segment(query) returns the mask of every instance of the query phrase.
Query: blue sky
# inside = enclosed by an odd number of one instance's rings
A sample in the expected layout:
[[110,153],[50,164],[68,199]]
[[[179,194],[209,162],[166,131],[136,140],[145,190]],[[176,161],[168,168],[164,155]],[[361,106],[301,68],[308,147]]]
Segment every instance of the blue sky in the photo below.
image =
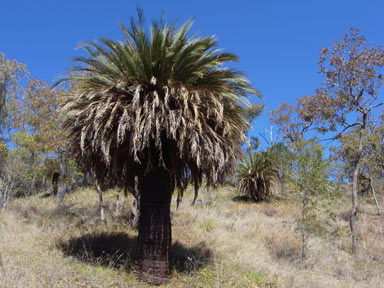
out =
[[370,43],[376,45],[384,45],[384,0],[304,0],[246,1],[206,0],[184,1],[72,0],[3,0],[1,4],[0,31],[0,50],[10,59],[15,59],[27,65],[32,77],[44,79],[50,83],[61,76],[70,64],[69,59],[80,53],[74,49],[78,44],[101,37],[122,38],[117,24],[121,22],[128,24],[130,15],[136,15],[136,4],[143,8],[147,22],[160,16],[163,11],[168,21],[178,20],[182,23],[194,15],[194,24],[191,30],[201,35],[216,35],[221,49],[238,54],[240,61],[235,67],[245,72],[255,88],[262,92],[266,106],[264,114],[254,124],[252,134],[257,135],[265,128],[269,129],[269,111],[276,108],[283,102],[295,103],[297,97],[313,94],[316,88],[320,85],[322,78],[318,73],[317,61],[320,49],[329,46],[338,39],[351,27],[361,28]]

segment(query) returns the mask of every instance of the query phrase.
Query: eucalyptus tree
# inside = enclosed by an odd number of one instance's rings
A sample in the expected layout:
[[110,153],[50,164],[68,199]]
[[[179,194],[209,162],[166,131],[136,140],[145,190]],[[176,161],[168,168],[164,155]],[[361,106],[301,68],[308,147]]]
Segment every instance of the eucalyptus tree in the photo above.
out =
[[1,128],[3,128],[7,121],[7,117],[11,111],[10,110],[12,105],[10,105],[11,101],[8,101],[18,96],[19,90],[19,83],[21,79],[27,72],[25,66],[15,60],[10,60],[6,58],[4,54],[0,52],[0,120]]
[[277,136],[281,136],[287,145],[291,145],[304,139],[305,134],[312,129],[313,121],[310,117],[302,117],[303,111],[306,108],[299,102],[295,105],[287,104],[289,103],[284,102],[275,110],[271,110],[270,115],[270,119],[271,123],[275,124],[278,128]]
[[66,117],[64,125],[69,134],[72,150],[77,159],[91,168],[100,184],[107,174],[131,192],[135,190],[135,178],[140,199],[140,213],[138,243],[134,263],[141,279],[157,284],[166,281],[170,266],[171,224],[170,217],[170,205],[173,192],[177,187],[178,197],[182,197],[189,181],[193,182],[196,194],[204,176],[209,186],[223,180],[233,169],[241,150],[241,143],[246,140],[244,132],[250,127],[243,114],[249,94],[260,95],[251,86],[242,73],[236,70],[223,67],[223,63],[237,61],[236,55],[218,50],[214,36],[200,37],[189,37],[191,20],[178,28],[176,24],[169,24],[164,21],[153,21],[148,35],[141,11],[137,21],[131,18],[130,28],[120,24],[124,37],[123,42],[102,38],[97,42],[91,42],[81,45],[88,56],[74,58],[75,63],[64,80],[72,82],[73,88],[62,111]]
[[334,132],[332,139],[338,139],[345,133],[353,129],[357,129],[358,146],[354,154],[351,166],[353,173],[352,186],[352,207],[350,221],[350,225],[352,233],[352,251],[356,252],[358,248],[357,243],[358,236],[356,226],[358,207],[357,191],[361,162],[369,126],[375,126],[378,122],[378,110],[384,103],[379,95],[383,81],[384,51],[382,47],[369,45],[358,29],[351,28],[349,32],[344,35],[341,41],[335,41],[332,48],[325,48],[320,51],[319,67],[321,72],[325,77],[325,81],[314,96],[308,96],[298,99],[303,108],[300,112],[302,119],[312,122],[323,132]]
[[[376,184],[382,183],[384,173],[383,166],[383,142],[382,135],[383,127],[381,126],[373,130],[370,129],[366,131],[364,148],[362,152],[360,163],[359,184],[359,190],[362,195],[364,200],[363,205],[363,212],[366,197],[369,191],[371,191],[376,205],[378,215],[381,215],[381,209],[376,196],[376,190],[375,188]],[[353,166],[354,156],[359,145],[359,140],[358,135],[359,131],[358,129],[354,129],[345,134],[340,138],[341,144],[336,151],[344,163],[343,168],[345,175],[351,179],[353,178]]]
[[14,147],[22,154],[29,177],[27,189],[29,194],[39,191],[43,188],[47,172],[46,161],[48,159],[55,158],[54,162],[57,162],[58,168],[57,173],[52,179],[53,191],[59,201],[62,200],[67,189],[66,185],[69,180],[67,169],[69,158],[64,152],[67,145],[67,139],[61,128],[62,123],[59,111],[60,102],[63,98],[64,89],[53,90],[45,81],[29,78],[22,92],[22,97],[18,97],[12,100],[16,112],[12,116],[12,127],[15,129],[11,136]]
[[15,60],[10,60],[6,58],[4,54],[0,52],[0,197],[3,204],[7,202],[3,199],[9,199],[4,195],[11,195],[7,192],[10,186],[8,185],[9,181],[6,180],[13,175],[6,174],[11,171],[8,167],[8,151],[7,140],[9,140],[8,132],[10,129],[10,116],[12,113],[12,100],[19,94],[19,83],[22,78],[27,72],[25,66]]

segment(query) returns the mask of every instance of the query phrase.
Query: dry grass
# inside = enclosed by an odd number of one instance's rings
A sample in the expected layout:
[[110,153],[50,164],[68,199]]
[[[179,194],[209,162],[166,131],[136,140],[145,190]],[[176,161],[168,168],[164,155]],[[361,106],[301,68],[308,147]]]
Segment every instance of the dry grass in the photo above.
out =
[[[350,254],[350,243],[347,216],[349,202],[342,200],[334,203],[332,210],[336,216],[332,221],[326,212],[319,216],[318,232],[309,238],[309,257],[303,266],[300,257],[300,236],[296,230],[300,209],[299,203],[294,200],[273,200],[267,203],[245,203],[231,200],[235,194],[234,188],[224,186],[208,193],[204,188],[195,206],[189,206],[193,192],[188,190],[179,210],[172,206],[173,241],[173,268],[170,282],[163,287],[352,287],[384,287],[384,229],[383,217],[374,216],[374,207],[367,201],[365,214],[361,215],[359,223],[361,251],[357,257]],[[17,287],[148,287],[139,281],[131,270],[132,256],[136,243],[137,232],[130,229],[128,219],[130,199],[122,199],[120,214],[114,214],[115,192],[110,190],[105,196],[108,225],[104,227],[99,223],[97,211],[97,194],[91,189],[84,189],[70,195],[59,205],[51,198],[18,199],[12,202],[7,212],[0,215],[0,251],[2,263],[0,267],[0,287],[8,288]]]

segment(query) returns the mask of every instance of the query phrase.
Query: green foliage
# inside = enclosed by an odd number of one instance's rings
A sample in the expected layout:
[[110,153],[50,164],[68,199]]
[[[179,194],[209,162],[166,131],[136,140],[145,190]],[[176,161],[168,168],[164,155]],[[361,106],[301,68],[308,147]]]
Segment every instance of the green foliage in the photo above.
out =
[[4,159],[7,156],[8,152],[8,147],[5,143],[1,142],[0,143],[0,159]]
[[[10,131],[7,136],[12,143],[14,147],[10,152],[5,155],[4,161],[9,165],[18,167],[18,169],[7,169],[16,175],[14,189],[14,194],[19,196],[26,195],[30,195],[41,191],[47,189],[51,182],[52,174],[49,170],[53,167],[47,167],[47,159],[55,158],[56,166],[58,166],[58,155],[66,146],[67,140],[61,128],[61,120],[58,113],[58,108],[63,91],[59,90],[53,92],[50,86],[42,80],[28,79],[27,86],[20,90],[21,95],[14,95],[8,98],[9,104],[14,109],[12,115],[9,115]],[[73,165],[72,169],[67,169],[70,174],[59,180],[68,184],[79,181],[78,173],[79,169]],[[67,155],[65,161],[70,162]]]
[[302,261],[306,260],[307,239],[311,233],[324,234],[326,231],[320,223],[317,218],[319,208],[319,199],[328,199],[328,194],[331,193],[328,177],[328,171],[329,165],[323,158],[323,147],[315,141],[315,138],[308,141],[299,141],[293,144],[293,146],[295,157],[293,163],[292,177],[294,185],[301,195],[302,201],[302,214],[299,222],[298,229],[301,233],[302,237]]
[[238,184],[238,193],[247,195],[255,201],[261,201],[266,199],[266,197],[270,195],[275,186],[277,182],[277,172],[274,166],[273,158],[272,158],[270,153],[266,152],[255,152],[248,155],[245,161],[239,164],[237,168],[236,173]]
[[294,159],[294,154],[290,149],[288,146],[284,145],[284,143],[280,142],[275,144],[274,144],[266,149],[266,151],[270,156],[271,160],[274,164],[274,166],[277,172],[277,176],[278,176],[280,182],[285,182],[288,178],[289,180],[292,170],[292,163]]
[[323,158],[323,148],[316,140],[312,139],[311,140],[305,141],[305,140],[297,142],[293,145],[294,152],[293,175],[294,184],[298,191],[305,192],[308,196],[319,195],[325,195],[328,190],[328,173],[329,165]]
[[9,125],[9,115],[13,112],[13,104],[11,100],[17,98],[20,92],[19,85],[20,79],[24,77],[27,72],[25,66],[17,61],[13,60],[6,59],[4,54],[0,52],[0,137],[1,135],[2,129]]

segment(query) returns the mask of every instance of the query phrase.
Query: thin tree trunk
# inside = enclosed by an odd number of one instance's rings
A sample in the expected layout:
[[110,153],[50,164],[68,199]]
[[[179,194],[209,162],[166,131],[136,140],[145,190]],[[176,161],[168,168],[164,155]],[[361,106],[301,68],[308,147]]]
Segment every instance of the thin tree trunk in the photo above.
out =
[[158,167],[149,172],[144,176],[139,178],[138,185],[138,189],[140,193],[140,210],[139,231],[137,247],[134,263],[141,279],[152,284],[161,284],[167,281],[170,268],[171,227],[170,206],[173,189],[172,179],[170,173],[163,168]]
[[65,195],[67,191],[67,185],[66,181],[67,177],[67,168],[66,161],[62,158],[65,156],[61,156],[60,159],[59,168],[60,166],[60,171],[61,181],[57,181],[59,182],[56,199],[57,199],[58,202],[62,202],[64,199]]
[[116,215],[119,214],[119,208],[120,204],[119,206],[120,194],[120,190],[119,190],[116,196],[116,200],[115,213]]
[[104,185],[103,178],[100,173],[103,173],[102,167],[98,166],[99,167],[93,167],[91,170],[91,175],[92,175],[96,190],[98,194],[99,204],[99,212],[100,220],[103,225],[107,225],[107,223],[105,213],[105,207],[104,203],[103,194]]
[[44,173],[42,181],[41,190],[39,194],[39,199],[40,197],[41,193],[46,191],[46,176]]
[[382,213],[382,212],[377,199],[374,186],[373,185],[373,180],[374,179],[370,178],[370,184],[372,191],[373,195],[377,210],[377,215],[379,215],[379,217]]
[[31,182],[31,187],[28,191],[28,195],[26,196],[30,197],[33,193],[34,194],[35,179],[36,173],[33,173],[33,176]]
[[307,241],[306,228],[305,230],[306,224],[306,213],[308,198],[307,192],[304,192],[303,196],[302,205],[302,225],[301,229],[302,243],[302,251],[301,256],[302,264],[304,264],[304,263],[307,258],[307,244],[306,239]]
[[353,180],[352,195],[351,194],[352,202],[352,207],[350,221],[350,227],[352,235],[352,253],[357,253],[358,249],[357,242],[357,237],[358,237],[356,228],[357,214],[358,201],[357,200],[357,187],[358,183],[359,167],[359,162],[357,162],[354,166]]
[[277,174],[278,178],[278,179],[280,183],[281,195],[282,199],[284,199],[285,185],[284,177],[282,173],[279,170]]
[[366,114],[363,114],[363,124],[359,132],[359,145],[358,150],[355,156],[353,168],[353,178],[352,193],[351,197],[352,201],[352,207],[350,221],[350,227],[352,235],[352,253],[355,254],[358,252],[358,245],[357,241],[358,237],[358,233],[356,228],[357,216],[358,200],[357,196],[358,186],[358,181],[360,166],[360,160],[362,155],[363,147],[363,134],[365,130]]
[[132,202],[132,206],[130,218],[130,224],[133,229],[137,229],[139,227],[140,215],[140,195],[136,195]]
[[103,192],[100,181],[98,178],[99,177],[94,177],[95,184],[98,195],[99,203],[99,212],[100,220],[103,225],[107,225],[105,214],[105,209],[103,196]]
[[363,203],[362,207],[363,206],[362,210],[362,214],[365,215],[366,200],[367,195],[367,191],[363,191],[362,197],[363,199]]
[[130,218],[130,224],[132,228],[136,229],[139,227],[140,213],[140,194],[138,190],[138,178],[136,175],[135,179],[134,196],[134,198],[132,202],[132,206]]
[[56,196],[58,191],[58,182],[60,174],[61,173],[55,172],[53,172],[52,175],[52,190],[53,188],[52,192],[54,196]]
[[2,208],[3,213],[6,209],[8,203],[10,199],[10,194],[13,189],[15,182],[15,180],[10,180],[7,186],[9,186],[10,187],[5,187],[5,191],[4,200],[2,207]]
[[[4,190],[5,188],[4,181],[3,181],[1,173],[3,171],[0,171],[0,204],[1,206],[4,200],[4,195],[5,191]],[[4,168],[2,167],[0,167],[0,168]]]

